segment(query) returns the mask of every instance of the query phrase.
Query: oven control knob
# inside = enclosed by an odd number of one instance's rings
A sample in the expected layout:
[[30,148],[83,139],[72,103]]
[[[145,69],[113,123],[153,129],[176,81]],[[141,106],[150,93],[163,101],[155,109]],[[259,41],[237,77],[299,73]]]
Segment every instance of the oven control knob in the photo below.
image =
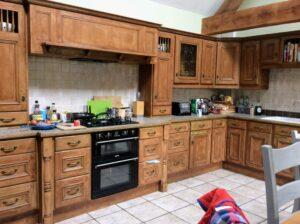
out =
[[99,133],[98,136],[98,140],[103,140],[104,138],[103,133]]
[[105,137],[107,138],[105,139],[109,139],[113,137],[113,134],[111,132],[107,132]]
[[136,130],[135,129],[131,129],[130,132],[131,137],[132,136],[136,136]]
[[129,135],[128,130],[123,130],[121,133],[122,137],[127,137]]
[[115,131],[114,136],[116,138],[120,137],[120,135],[119,131]]

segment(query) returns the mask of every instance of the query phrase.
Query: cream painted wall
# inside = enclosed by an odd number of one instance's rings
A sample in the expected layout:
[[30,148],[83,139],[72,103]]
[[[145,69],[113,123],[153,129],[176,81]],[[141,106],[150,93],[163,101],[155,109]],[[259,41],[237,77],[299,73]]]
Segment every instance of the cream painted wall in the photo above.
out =
[[165,27],[197,33],[200,33],[201,29],[201,21],[203,17],[201,15],[161,4],[148,0],[88,0],[90,1],[82,0],[50,0],[57,2],[81,7],[110,13],[124,16],[156,23],[161,24]]

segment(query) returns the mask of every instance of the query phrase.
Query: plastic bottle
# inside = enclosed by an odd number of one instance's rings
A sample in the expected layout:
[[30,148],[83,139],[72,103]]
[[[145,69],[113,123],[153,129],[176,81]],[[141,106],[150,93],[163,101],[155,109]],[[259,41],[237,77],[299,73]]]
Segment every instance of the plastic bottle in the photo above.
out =
[[40,106],[38,100],[36,100],[33,108],[33,114],[37,115],[40,114]]

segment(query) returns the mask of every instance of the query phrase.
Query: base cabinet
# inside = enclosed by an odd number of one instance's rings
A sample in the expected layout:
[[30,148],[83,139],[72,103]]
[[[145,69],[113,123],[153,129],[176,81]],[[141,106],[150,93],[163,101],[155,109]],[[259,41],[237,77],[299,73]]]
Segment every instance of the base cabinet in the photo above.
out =
[[221,162],[225,160],[226,146],[226,128],[216,128],[212,130],[212,138],[211,157],[211,162],[214,163]]
[[230,128],[228,129],[227,148],[227,161],[239,165],[244,165],[245,163],[245,146],[246,134],[246,130],[235,128]]
[[167,164],[168,170],[168,175],[169,175],[185,171],[187,171],[189,166],[189,160],[188,155],[189,155],[188,151],[183,151],[185,152],[179,152],[173,153],[168,155],[168,160]]
[[211,137],[212,133],[211,129],[207,129],[209,130],[204,130],[191,132],[191,137],[190,158],[190,166],[191,168],[195,168],[203,166],[208,165],[210,164],[211,150]]

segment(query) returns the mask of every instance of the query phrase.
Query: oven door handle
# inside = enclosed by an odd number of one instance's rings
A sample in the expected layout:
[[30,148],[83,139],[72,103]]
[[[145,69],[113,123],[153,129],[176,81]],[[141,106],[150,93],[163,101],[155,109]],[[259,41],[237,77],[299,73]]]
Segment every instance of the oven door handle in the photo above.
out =
[[131,140],[137,140],[140,138],[138,137],[128,137],[130,138],[115,139],[111,140],[103,141],[96,142],[96,145],[101,144],[111,143],[118,142],[126,141]]
[[113,162],[108,163],[97,165],[96,164],[95,169],[102,167],[103,167],[116,164],[127,162],[133,161],[137,161],[138,159],[138,157],[136,157],[134,158],[129,159]]

